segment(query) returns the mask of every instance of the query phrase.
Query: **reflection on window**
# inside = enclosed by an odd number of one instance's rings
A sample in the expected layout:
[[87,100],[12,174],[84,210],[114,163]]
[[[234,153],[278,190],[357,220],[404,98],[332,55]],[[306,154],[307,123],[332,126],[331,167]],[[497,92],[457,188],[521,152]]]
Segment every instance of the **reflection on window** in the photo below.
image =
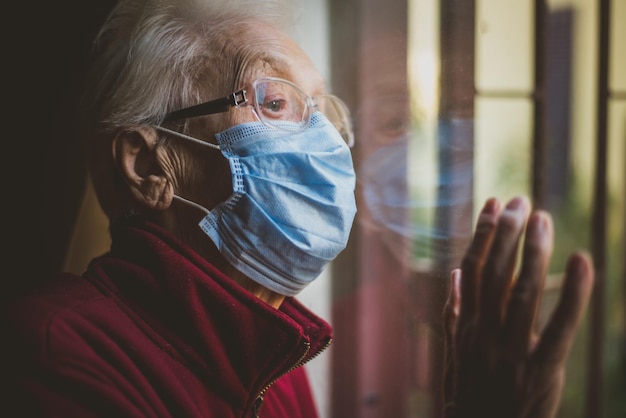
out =
[[[394,1],[360,0],[348,7],[329,2],[332,90],[347,100],[354,114],[358,143],[355,153],[358,175],[359,214],[350,247],[333,266],[331,313],[336,336],[331,363],[329,417],[438,417],[439,388],[441,367],[441,307],[447,288],[447,271],[456,265],[470,234],[478,208],[491,195],[503,200],[526,193],[555,217],[556,249],[547,284],[550,290],[542,302],[541,318],[544,322],[554,306],[566,255],[578,248],[591,248],[597,134],[596,74],[598,66],[597,26],[598,1],[578,0],[504,2],[500,0],[480,0],[473,2]],[[624,36],[624,25],[613,24],[610,75],[607,221],[606,324],[603,385],[591,380],[588,371],[589,324],[581,330],[572,353],[559,417],[584,417],[591,386],[603,386],[606,417],[622,416],[626,409],[622,394],[626,385],[625,323],[624,268],[626,232],[624,226],[626,146],[626,49],[615,46]],[[626,3],[612,0],[612,22],[626,21]]]

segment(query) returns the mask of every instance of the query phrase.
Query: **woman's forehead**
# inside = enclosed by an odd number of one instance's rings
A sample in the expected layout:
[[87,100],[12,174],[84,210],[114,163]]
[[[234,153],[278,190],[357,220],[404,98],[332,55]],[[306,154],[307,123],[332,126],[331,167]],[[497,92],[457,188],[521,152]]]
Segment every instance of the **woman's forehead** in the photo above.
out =
[[275,29],[264,32],[263,36],[257,36],[253,43],[259,59],[254,60],[246,70],[245,83],[249,84],[258,77],[279,77],[293,82],[310,95],[322,94],[325,90],[325,81],[305,51],[288,35]]
[[308,60],[302,61],[289,57],[278,60],[271,60],[271,63],[265,63],[255,68],[245,80],[246,84],[250,84],[256,79],[262,77],[278,77],[289,81],[295,84],[308,94],[312,96],[318,95],[325,92],[325,81],[313,65]]

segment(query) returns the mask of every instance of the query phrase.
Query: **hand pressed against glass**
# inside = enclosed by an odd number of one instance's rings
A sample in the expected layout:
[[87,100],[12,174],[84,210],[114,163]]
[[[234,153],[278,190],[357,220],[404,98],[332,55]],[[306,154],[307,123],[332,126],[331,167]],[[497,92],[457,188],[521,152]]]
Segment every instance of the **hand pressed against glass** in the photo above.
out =
[[[534,418],[553,417],[558,407],[564,379],[566,359],[590,295],[593,281],[593,266],[587,253],[572,254],[567,263],[560,301],[541,335],[535,333],[535,323],[553,244],[553,228],[550,216],[544,211],[531,211],[529,202],[523,198],[512,199],[503,210],[495,199],[488,200],[479,217],[474,238],[463,260],[461,269],[453,271],[450,295],[444,311],[444,324],[447,344],[446,387],[446,418],[474,417],[489,418]],[[525,235],[519,273],[514,273],[521,237]]]

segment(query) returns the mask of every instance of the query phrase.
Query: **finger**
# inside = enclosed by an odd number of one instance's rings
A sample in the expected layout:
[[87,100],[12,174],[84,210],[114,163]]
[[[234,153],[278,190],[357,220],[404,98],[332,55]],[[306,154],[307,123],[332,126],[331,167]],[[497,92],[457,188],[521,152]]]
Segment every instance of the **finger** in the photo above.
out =
[[507,308],[504,335],[510,353],[524,355],[529,351],[530,341],[544,283],[553,247],[553,230],[552,219],[548,213],[541,211],[537,211],[529,218],[525,240],[520,275],[512,290]]
[[538,344],[535,355],[538,363],[543,364],[551,364],[558,367],[564,363],[571,347],[577,328],[582,318],[592,291],[594,276],[592,261],[586,253],[579,252],[574,254],[569,258],[566,269],[564,281],[559,302]]
[[500,215],[497,227],[489,253],[482,272],[480,295],[479,320],[481,331],[492,335],[499,330],[503,317],[503,309],[512,281],[515,268],[520,239],[530,212],[530,203],[526,197],[517,197],[510,201]]
[[454,399],[456,364],[455,360],[456,340],[455,336],[456,326],[456,321],[459,315],[460,295],[460,283],[461,271],[455,268],[451,275],[449,296],[444,308],[444,324],[445,346],[445,362],[444,385],[444,395],[446,400]]
[[495,197],[487,200],[478,217],[477,224],[472,241],[461,262],[461,267],[463,280],[461,282],[461,308],[458,323],[461,328],[476,315],[478,303],[478,291],[480,283],[480,273],[482,269],[485,258],[491,244],[496,227],[497,221],[501,211],[501,204]]

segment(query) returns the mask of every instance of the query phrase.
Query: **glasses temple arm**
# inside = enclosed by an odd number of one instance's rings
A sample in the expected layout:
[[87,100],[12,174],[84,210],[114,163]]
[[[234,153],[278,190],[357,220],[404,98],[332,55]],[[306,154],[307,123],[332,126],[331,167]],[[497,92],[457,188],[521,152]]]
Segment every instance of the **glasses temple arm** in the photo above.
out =
[[239,90],[224,98],[214,100],[196,105],[171,112],[166,115],[164,121],[169,121],[195,117],[219,113],[226,112],[232,107],[237,107],[246,104],[248,101],[245,90]]

